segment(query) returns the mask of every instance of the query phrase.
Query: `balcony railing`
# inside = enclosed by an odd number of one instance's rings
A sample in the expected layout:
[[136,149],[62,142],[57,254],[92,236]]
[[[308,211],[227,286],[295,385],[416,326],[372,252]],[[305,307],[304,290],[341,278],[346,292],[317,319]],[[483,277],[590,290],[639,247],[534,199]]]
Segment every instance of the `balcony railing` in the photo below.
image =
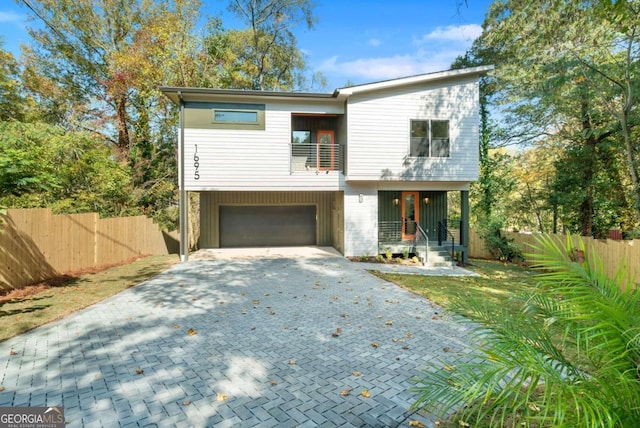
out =
[[338,144],[295,143],[291,144],[291,172],[306,171],[342,171],[343,149],[342,145]]

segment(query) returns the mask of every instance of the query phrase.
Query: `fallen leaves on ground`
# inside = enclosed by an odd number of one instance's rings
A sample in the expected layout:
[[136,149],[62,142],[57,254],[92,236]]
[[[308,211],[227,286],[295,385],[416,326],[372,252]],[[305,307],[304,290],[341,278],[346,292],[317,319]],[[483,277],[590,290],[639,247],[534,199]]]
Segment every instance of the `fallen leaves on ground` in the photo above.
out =
[[136,368],[135,371],[135,373],[139,375],[144,373],[144,370],[140,368]]
[[410,420],[408,424],[410,427],[425,428],[424,424],[421,423],[421,422],[413,420]]
[[363,391],[361,393],[362,397],[366,398],[370,398],[371,396],[370,392],[367,390],[361,390]]
[[372,342],[371,345],[372,347],[377,348],[379,347],[379,344],[376,342]]
[[298,362],[294,359],[290,359],[288,363],[290,365],[296,365],[297,363]]
[[188,331],[188,335],[192,336],[197,334],[197,331],[192,328],[191,327]]
[[351,392],[347,389],[343,389],[340,393],[341,396],[348,396],[350,393]]
[[174,324],[173,327],[175,329],[179,329],[180,327],[180,325],[178,324]]
[[182,402],[183,406],[187,406],[191,404],[191,401],[187,400],[186,400]]
[[13,356],[18,354],[16,353],[18,352],[14,352],[16,351],[11,350],[9,355]]
[[4,386],[0,386],[0,392],[4,391],[5,389],[5,387]]
[[389,326],[393,325],[393,322],[389,320],[385,322],[386,327],[387,326]]
[[355,372],[352,372],[352,376],[357,377],[361,376],[361,372],[357,371],[353,371]]
[[228,399],[228,395],[221,393],[217,393],[216,398],[217,401],[226,401]]

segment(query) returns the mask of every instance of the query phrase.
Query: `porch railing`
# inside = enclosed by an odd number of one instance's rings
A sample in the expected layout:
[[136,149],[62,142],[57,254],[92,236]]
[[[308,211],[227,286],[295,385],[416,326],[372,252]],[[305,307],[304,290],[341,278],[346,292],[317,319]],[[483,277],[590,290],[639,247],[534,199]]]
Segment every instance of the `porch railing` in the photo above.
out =
[[378,239],[379,243],[394,243],[402,241],[402,233],[403,221],[380,221],[378,224]]
[[424,244],[424,252],[423,265],[426,266],[427,264],[429,241],[428,235],[420,225],[416,223],[416,232],[414,236],[414,245],[413,243],[415,253],[419,253],[418,246],[419,248],[421,240]]
[[450,244],[450,253],[451,257],[455,265],[455,237],[447,227],[447,223],[445,219],[445,221],[438,221],[438,245],[443,247],[443,244]]
[[291,163],[291,172],[308,171],[343,171],[343,146],[339,144],[303,143],[290,143]]

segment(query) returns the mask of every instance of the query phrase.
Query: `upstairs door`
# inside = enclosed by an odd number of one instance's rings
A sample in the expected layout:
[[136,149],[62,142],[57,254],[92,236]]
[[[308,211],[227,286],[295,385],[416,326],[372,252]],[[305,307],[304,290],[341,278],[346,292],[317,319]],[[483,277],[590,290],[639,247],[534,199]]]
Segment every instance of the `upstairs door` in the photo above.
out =
[[413,240],[416,232],[416,224],[419,223],[419,192],[402,192],[402,240]]
[[335,170],[334,159],[335,159],[334,152],[334,130],[317,130],[317,150],[318,170]]

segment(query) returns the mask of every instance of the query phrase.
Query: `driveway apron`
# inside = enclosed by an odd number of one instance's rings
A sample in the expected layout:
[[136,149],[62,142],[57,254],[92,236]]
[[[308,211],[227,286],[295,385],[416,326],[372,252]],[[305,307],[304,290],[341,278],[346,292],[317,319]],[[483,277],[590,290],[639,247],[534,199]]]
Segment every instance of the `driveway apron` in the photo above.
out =
[[305,258],[274,258],[190,261],[176,266],[150,280],[80,312],[0,344],[0,406],[63,406],[68,426],[143,426],[298,427],[333,426],[379,427],[407,426],[413,420],[432,427],[437,418],[408,410],[417,397],[410,382],[428,363],[459,358],[467,351],[464,338],[469,329],[434,304],[366,272],[372,266],[353,262],[340,257]]

